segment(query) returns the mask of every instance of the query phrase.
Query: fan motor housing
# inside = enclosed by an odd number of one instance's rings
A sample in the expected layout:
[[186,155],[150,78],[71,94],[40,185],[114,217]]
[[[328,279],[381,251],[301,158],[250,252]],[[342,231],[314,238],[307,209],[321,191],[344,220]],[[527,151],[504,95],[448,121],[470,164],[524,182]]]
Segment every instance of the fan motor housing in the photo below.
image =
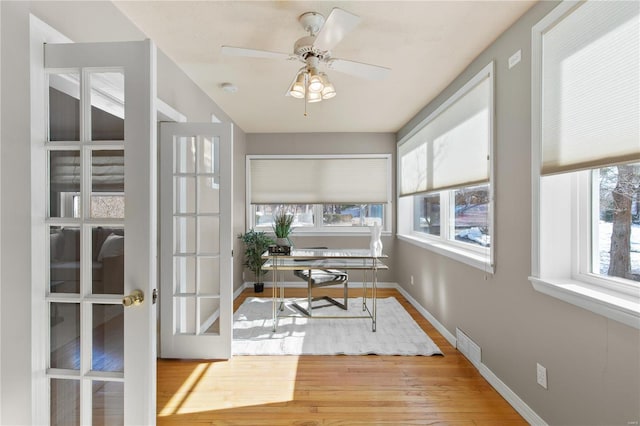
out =
[[321,59],[328,56],[328,52],[322,51],[318,49],[314,48],[313,44],[315,40],[315,36],[306,36],[297,40],[294,45],[294,54],[301,57],[302,59],[306,59],[310,55],[316,56]]

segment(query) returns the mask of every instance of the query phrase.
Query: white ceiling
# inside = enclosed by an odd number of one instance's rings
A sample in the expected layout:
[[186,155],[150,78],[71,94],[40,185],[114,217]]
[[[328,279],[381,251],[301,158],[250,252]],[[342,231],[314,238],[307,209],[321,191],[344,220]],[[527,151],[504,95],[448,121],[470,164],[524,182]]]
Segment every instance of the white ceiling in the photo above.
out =
[[[221,1],[117,1],[116,6],[169,56],[246,132],[396,132],[455,78],[480,53],[532,6],[534,1]],[[331,70],[327,72],[338,94],[335,98],[308,106],[309,116],[303,117],[304,101],[283,95],[302,63],[294,61],[223,56],[219,51],[222,45],[286,52],[291,52],[295,41],[306,34],[296,19],[304,12],[315,11],[327,16],[333,7],[339,7],[362,17],[360,24],[333,49],[331,56],[393,68],[390,77],[380,82],[361,79]],[[219,86],[228,81],[239,87],[237,93],[226,93]]]

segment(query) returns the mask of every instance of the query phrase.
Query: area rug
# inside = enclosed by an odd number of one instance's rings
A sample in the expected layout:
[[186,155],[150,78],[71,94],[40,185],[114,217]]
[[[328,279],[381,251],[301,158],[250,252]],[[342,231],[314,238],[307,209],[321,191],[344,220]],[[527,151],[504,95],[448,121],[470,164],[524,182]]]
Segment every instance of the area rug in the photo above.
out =
[[[426,356],[442,355],[440,349],[424,332],[396,299],[392,297],[377,300],[377,323],[376,332],[372,332],[372,322],[370,318],[347,319],[329,318],[317,318],[320,316],[343,315],[362,315],[362,298],[348,298],[348,312],[334,306],[314,310],[313,314],[316,318],[306,318],[293,308],[288,298],[283,314],[292,316],[279,318],[276,332],[272,332],[272,298],[247,298],[234,314],[232,353],[236,355],[418,355]],[[305,303],[298,298],[300,305]]]

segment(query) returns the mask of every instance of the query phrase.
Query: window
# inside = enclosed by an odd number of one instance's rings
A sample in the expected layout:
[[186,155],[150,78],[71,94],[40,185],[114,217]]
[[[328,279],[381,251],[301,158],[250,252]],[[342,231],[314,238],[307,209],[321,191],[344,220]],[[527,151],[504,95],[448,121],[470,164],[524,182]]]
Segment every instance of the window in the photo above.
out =
[[592,183],[591,188],[592,203],[591,216],[591,254],[588,259],[593,260],[583,269],[587,272],[603,277],[613,277],[622,278],[634,281],[640,281],[640,163],[612,166],[593,170],[591,174]]
[[[294,216],[293,226],[297,235],[316,233],[369,233],[368,227],[378,222],[386,233],[391,231],[390,212],[390,155],[296,156],[247,156],[247,193],[248,219],[249,227],[270,232],[273,225],[273,218],[277,211],[285,210]],[[288,176],[296,176],[290,180]]]
[[533,68],[532,91],[532,172],[534,217],[533,226],[532,275],[530,279],[537,290],[640,329],[640,223],[639,219],[640,183],[640,41],[640,4],[633,2],[611,2],[587,1],[578,3],[563,2],[532,29]]
[[294,229],[299,228],[298,231],[323,231],[328,232],[334,230],[338,232],[343,231],[348,227],[347,231],[360,230],[364,227],[373,226],[376,222],[383,228],[385,223],[384,204],[270,204],[266,205],[255,205],[251,207],[253,219],[253,228],[270,232],[274,224],[273,218],[277,212],[281,210],[291,213],[295,217],[292,225]]
[[488,271],[493,269],[491,242],[492,230],[492,162],[491,155],[493,136],[493,62],[482,70],[432,113],[406,137],[398,144],[398,183],[399,201],[398,232],[399,238]]

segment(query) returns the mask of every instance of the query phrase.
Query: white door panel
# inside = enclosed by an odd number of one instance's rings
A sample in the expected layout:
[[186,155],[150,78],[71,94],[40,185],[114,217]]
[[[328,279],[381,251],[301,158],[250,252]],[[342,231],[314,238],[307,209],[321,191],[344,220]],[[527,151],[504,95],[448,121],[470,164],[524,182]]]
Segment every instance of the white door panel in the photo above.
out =
[[161,271],[161,333],[160,356],[164,358],[205,359],[225,359],[231,357],[232,321],[232,229],[231,225],[232,205],[232,125],[205,123],[161,123],[160,171]]
[[[45,144],[48,166],[47,220],[49,264],[45,295],[48,307],[47,375],[49,387],[43,394],[49,399],[37,403],[49,407],[51,424],[156,424],[156,311],[152,303],[152,294],[157,282],[157,176],[155,46],[149,41],[138,42],[51,44],[45,45],[45,66],[49,76],[49,137]],[[122,306],[122,298],[135,290],[143,290],[144,303],[126,307]]]

